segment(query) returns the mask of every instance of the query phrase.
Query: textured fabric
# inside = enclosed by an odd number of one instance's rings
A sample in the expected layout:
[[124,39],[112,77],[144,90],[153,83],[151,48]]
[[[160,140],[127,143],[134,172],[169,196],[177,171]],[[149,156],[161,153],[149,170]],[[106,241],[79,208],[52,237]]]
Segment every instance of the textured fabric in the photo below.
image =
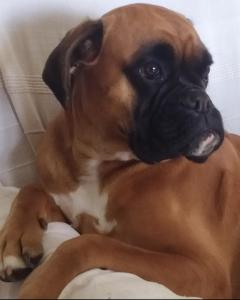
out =
[[25,135],[20,124],[17,119],[9,100],[8,96],[5,91],[3,87],[0,82],[0,183],[4,185],[12,185],[21,186],[33,181],[36,175],[34,164],[34,156],[33,151]]

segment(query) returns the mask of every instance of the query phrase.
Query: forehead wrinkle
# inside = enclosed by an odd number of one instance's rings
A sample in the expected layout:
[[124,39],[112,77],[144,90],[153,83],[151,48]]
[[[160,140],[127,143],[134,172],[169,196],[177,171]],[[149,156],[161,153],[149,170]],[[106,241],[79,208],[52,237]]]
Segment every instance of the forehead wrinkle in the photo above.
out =
[[194,51],[198,51],[200,40],[195,30],[187,19],[181,15],[163,8],[156,6],[129,5],[129,6],[114,10],[102,17],[105,33],[104,42],[109,53],[113,57],[121,59],[123,64],[128,63],[134,55],[144,44],[161,42],[170,44],[174,48],[175,52],[179,57],[188,56]]
[[142,45],[142,47],[136,51],[131,59],[124,69],[127,69],[129,65],[140,63],[146,60],[146,59],[155,57],[157,59],[169,59],[174,62],[178,61],[178,58],[173,47],[169,43],[161,42],[157,41],[159,42],[153,42],[149,44]]

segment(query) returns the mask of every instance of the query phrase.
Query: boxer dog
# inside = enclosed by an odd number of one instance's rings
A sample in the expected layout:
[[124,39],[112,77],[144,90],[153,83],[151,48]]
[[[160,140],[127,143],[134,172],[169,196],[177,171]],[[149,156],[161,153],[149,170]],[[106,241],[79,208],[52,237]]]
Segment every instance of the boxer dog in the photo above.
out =
[[96,21],[88,21],[70,31],[51,54],[44,69],[43,78],[65,109],[48,128],[38,154],[38,167],[42,185],[25,186],[17,196],[5,225],[1,232],[0,246],[1,258],[1,280],[15,281],[23,278],[37,266],[42,256],[42,234],[49,221],[62,221],[71,223],[82,235],[78,238],[64,242],[48,260],[36,268],[21,287],[20,298],[56,298],[65,286],[77,275],[93,268],[105,268],[116,271],[133,273],[147,280],[161,283],[178,294],[209,298],[229,298],[238,296],[239,276],[240,203],[240,137],[224,133],[222,118],[206,92],[209,71],[212,60],[211,56],[194,29],[190,21],[181,15],[164,8],[152,5],[136,4],[115,9]]

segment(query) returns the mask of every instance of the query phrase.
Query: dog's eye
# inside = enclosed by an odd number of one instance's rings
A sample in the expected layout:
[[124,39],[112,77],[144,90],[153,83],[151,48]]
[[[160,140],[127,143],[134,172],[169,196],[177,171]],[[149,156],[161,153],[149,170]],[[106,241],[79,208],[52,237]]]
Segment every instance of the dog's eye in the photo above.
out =
[[139,68],[139,72],[141,76],[147,79],[152,80],[153,80],[161,78],[162,74],[160,65],[158,63],[152,62],[148,62]]

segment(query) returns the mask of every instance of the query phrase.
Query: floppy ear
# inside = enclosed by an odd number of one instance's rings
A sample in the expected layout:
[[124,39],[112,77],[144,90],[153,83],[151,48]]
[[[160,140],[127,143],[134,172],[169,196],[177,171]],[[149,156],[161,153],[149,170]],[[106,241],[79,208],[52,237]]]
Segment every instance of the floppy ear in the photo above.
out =
[[101,21],[88,21],[72,31],[68,32],[64,38],[56,48],[52,52],[48,58],[42,75],[44,81],[52,91],[63,107],[66,107],[67,101],[71,99],[72,83],[73,76],[76,69],[79,69],[85,65],[91,64],[95,62],[100,52],[103,38],[103,25]]

